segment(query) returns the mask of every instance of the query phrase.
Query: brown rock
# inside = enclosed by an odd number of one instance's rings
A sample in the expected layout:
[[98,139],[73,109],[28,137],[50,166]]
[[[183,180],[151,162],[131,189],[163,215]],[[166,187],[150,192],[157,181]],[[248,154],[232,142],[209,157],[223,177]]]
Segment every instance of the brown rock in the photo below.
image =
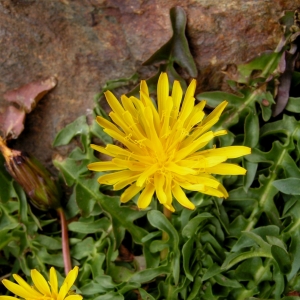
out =
[[[200,0],[177,1],[173,0],[147,1],[137,0],[2,0],[0,3],[0,90],[1,94],[30,82],[56,75],[58,86],[40,101],[35,109],[27,118],[24,131],[13,147],[30,152],[49,166],[53,153],[61,150],[51,148],[52,141],[59,130],[93,107],[93,99],[107,80],[128,77],[138,70],[143,73],[143,77],[152,75],[153,68],[141,68],[141,64],[172,36],[168,9],[179,4],[186,10],[188,20],[187,35],[199,70],[198,85],[199,90],[221,89],[223,76],[220,71],[225,64],[245,62],[262,51],[274,49],[281,36],[278,20],[283,10],[300,7],[300,0]],[[0,108],[4,101],[0,98]]]

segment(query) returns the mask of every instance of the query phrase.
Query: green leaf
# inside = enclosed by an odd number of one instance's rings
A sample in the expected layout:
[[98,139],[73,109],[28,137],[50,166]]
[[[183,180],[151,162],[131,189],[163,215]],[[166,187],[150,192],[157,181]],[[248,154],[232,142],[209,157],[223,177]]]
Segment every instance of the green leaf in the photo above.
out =
[[0,202],[4,203],[8,201],[10,199],[16,196],[15,189],[14,191],[13,181],[11,177],[6,170],[4,166],[5,162],[3,157],[1,153],[0,154],[0,180],[1,184],[0,193]]
[[94,246],[94,241],[92,237],[89,237],[87,238],[73,246],[71,252],[71,256],[79,260],[85,257],[87,257],[93,252]]
[[249,258],[258,257],[263,257],[272,258],[272,255],[270,249],[269,251],[265,251],[262,249],[251,249],[253,250],[243,252],[233,253],[228,255],[224,261],[224,262],[221,267],[221,270],[227,270],[234,266],[236,264],[240,262]]
[[59,132],[55,138],[53,143],[53,147],[56,147],[69,144],[70,142],[75,136],[80,135],[87,134],[89,131],[89,127],[86,122],[86,116],[81,116],[73,122],[69,124],[63,129]]
[[194,246],[193,248],[194,242],[194,238],[190,238],[183,246],[182,248],[183,262],[183,267],[186,277],[191,281],[193,281],[193,276],[190,269],[190,260],[194,251]]
[[182,236],[185,237],[190,238],[195,234],[196,234],[197,229],[201,222],[213,217],[210,213],[202,213],[198,215],[190,220],[187,225],[183,228],[182,232]]
[[60,170],[64,178],[67,185],[71,186],[75,185],[74,190],[74,196],[79,209],[84,217],[88,217],[91,213],[93,211],[97,198],[101,197],[101,194],[99,190],[99,186],[96,175],[90,176],[87,175],[88,171],[86,167],[87,163],[79,163],[73,159],[68,158],[62,161],[54,160],[53,162],[56,167]]
[[145,289],[140,288],[138,289],[142,300],[154,300],[156,299],[144,290]]
[[296,98],[297,97],[290,97],[288,100],[287,106],[285,108],[287,111],[295,113],[300,113],[300,97]]
[[135,225],[134,221],[142,217],[146,214],[146,211],[137,211],[126,206],[121,206],[119,197],[111,197],[106,195],[102,195],[96,199],[105,213],[109,216],[113,225],[113,229],[117,240],[117,247],[121,242],[120,237],[117,232],[125,229],[129,231],[133,238],[136,243],[142,244],[142,239],[148,232],[144,229]]
[[94,298],[94,300],[124,300],[124,296],[121,295],[117,293],[113,292],[109,292],[104,295]]
[[219,265],[215,264],[213,264],[204,274],[202,278],[202,281],[205,281],[218,274],[221,272],[221,269]]
[[287,274],[291,271],[292,267],[292,263],[290,257],[286,251],[280,247],[276,245],[272,245],[271,250],[272,255],[278,264],[279,267],[282,274]]
[[39,235],[38,234],[34,240],[36,242],[50,250],[58,250],[62,248],[61,241],[52,237],[40,234]]
[[102,218],[95,221],[89,222],[83,222],[77,221],[79,222],[73,222],[68,225],[68,229],[71,231],[80,233],[89,234],[101,231],[106,232],[111,224],[111,222],[106,218]]
[[300,195],[300,178],[293,178],[291,177],[286,179],[276,180],[273,183],[273,184],[280,192],[291,195]]
[[169,253],[173,253],[173,257],[171,258],[172,264],[172,268],[175,284],[178,284],[179,279],[180,267],[179,265],[180,261],[180,252],[178,247],[179,245],[179,237],[177,232],[170,221],[166,217],[165,215],[158,211],[153,210],[148,212],[147,216],[149,221],[152,226],[161,230],[167,233],[169,238],[167,241],[156,241],[152,242],[151,247],[158,249],[157,245],[161,245],[160,251],[165,248],[164,244],[169,247]]
[[233,289],[242,287],[240,283],[239,284],[237,280],[230,279],[221,274],[216,274],[214,277],[214,278],[218,284],[220,284],[222,286],[233,288]]
[[138,272],[133,275],[130,279],[131,282],[140,283],[145,283],[150,281],[159,276],[165,275],[171,273],[170,266],[159,266],[161,267],[153,268],[148,268],[144,270]]

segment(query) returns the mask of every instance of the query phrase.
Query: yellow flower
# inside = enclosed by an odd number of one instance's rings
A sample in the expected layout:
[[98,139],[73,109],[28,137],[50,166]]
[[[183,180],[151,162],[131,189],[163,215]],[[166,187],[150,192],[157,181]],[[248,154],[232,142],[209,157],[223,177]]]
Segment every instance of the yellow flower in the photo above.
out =
[[123,144],[124,148],[114,145],[107,145],[105,148],[97,145],[90,145],[93,149],[113,157],[112,161],[95,162],[88,165],[89,169],[95,171],[117,171],[101,176],[98,180],[99,184],[113,185],[114,190],[119,190],[129,185],[121,197],[121,202],[125,203],[141,192],[137,202],[139,209],[148,207],[155,191],[158,201],[171,211],[175,211],[172,205],[172,195],[181,205],[190,209],[195,209],[194,204],[187,198],[183,189],[199,192],[218,197],[229,197],[226,188],[209,174],[234,175],[244,175],[247,170],[235,164],[224,163],[227,159],[239,157],[251,153],[251,148],[243,146],[234,146],[202,150],[214,137],[227,134],[225,130],[213,132],[208,130],[216,123],[227,104],[226,100],[216,107],[212,113],[205,117],[204,109],[206,102],[202,101],[196,105],[194,96],[196,85],[195,79],[191,82],[182,101],[183,94],[179,81],[174,81],[171,97],[169,93],[169,81],[166,73],[162,73],[159,78],[157,90],[157,109],[150,98],[146,81],[141,81],[140,88],[140,98],[121,96],[122,105],[109,90],[104,94],[112,110],[109,115],[114,124],[101,117],[97,117],[98,124],[103,127],[106,133]]
[[[58,292],[58,282],[56,273],[55,269],[51,266],[50,273],[50,279],[48,284],[42,275],[35,269],[31,270],[31,277],[34,284],[34,287],[31,286],[18,275],[16,274],[13,275],[14,278],[18,284],[17,284],[5,279],[2,282],[6,288],[16,295],[22,299],[31,300],[81,300],[83,296],[69,293],[69,291],[76,279],[78,274],[78,267],[74,267],[68,274],[61,287]],[[20,298],[8,296],[0,296],[0,300],[15,300]]]

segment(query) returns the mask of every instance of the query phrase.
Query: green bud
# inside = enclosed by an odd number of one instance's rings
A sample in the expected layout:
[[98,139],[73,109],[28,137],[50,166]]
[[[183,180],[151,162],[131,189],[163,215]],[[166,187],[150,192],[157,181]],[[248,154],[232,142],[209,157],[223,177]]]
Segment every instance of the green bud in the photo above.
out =
[[61,207],[60,201],[61,193],[59,188],[51,175],[42,165],[38,160],[22,152],[8,148],[0,139],[0,149],[5,159],[6,163],[5,165],[7,170],[14,179],[24,190],[30,199],[32,204],[37,208],[44,211]]

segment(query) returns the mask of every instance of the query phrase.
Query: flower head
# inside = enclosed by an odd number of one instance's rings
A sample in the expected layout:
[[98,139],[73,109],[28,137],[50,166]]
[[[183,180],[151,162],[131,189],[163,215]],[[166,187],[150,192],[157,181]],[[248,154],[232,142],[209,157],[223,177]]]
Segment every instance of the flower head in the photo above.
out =
[[112,111],[109,115],[113,123],[101,117],[97,117],[98,124],[103,127],[106,133],[123,144],[123,147],[108,144],[105,148],[97,145],[90,145],[93,149],[113,157],[112,161],[95,162],[88,165],[89,169],[95,171],[115,171],[102,176],[97,180],[101,184],[113,185],[114,190],[120,190],[127,186],[121,197],[121,202],[127,202],[140,192],[137,205],[140,209],[148,207],[155,192],[160,203],[170,210],[174,211],[172,203],[173,196],[181,205],[190,209],[195,209],[194,205],[187,197],[183,189],[199,192],[218,197],[228,197],[228,193],[222,184],[215,179],[211,174],[231,175],[244,175],[247,171],[238,165],[224,162],[228,159],[250,154],[251,149],[244,146],[234,146],[202,150],[214,137],[227,134],[224,129],[214,132],[209,129],[218,122],[220,116],[227,104],[226,100],[220,104],[207,117],[203,111],[206,102],[202,101],[196,105],[194,96],[196,85],[195,79],[191,82],[182,101],[183,92],[178,81],[174,81],[171,95],[169,95],[169,81],[166,73],[162,73],[159,78],[157,90],[157,109],[150,98],[146,82],[142,81],[140,87],[140,98],[122,96],[120,103],[110,91],[104,93]]
[[56,272],[52,266],[50,270],[49,282],[35,269],[31,270],[31,277],[34,284],[34,287],[31,286],[18,275],[16,274],[13,275],[14,278],[18,284],[17,284],[5,279],[2,282],[6,288],[16,295],[22,298],[18,298],[9,296],[0,296],[0,300],[14,300],[18,299],[33,300],[82,300],[82,295],[73,294],[69,291],[76,279],[78,274],[78,267],[74,267],[68,274],[61,287],[58,292],[58,282]]

